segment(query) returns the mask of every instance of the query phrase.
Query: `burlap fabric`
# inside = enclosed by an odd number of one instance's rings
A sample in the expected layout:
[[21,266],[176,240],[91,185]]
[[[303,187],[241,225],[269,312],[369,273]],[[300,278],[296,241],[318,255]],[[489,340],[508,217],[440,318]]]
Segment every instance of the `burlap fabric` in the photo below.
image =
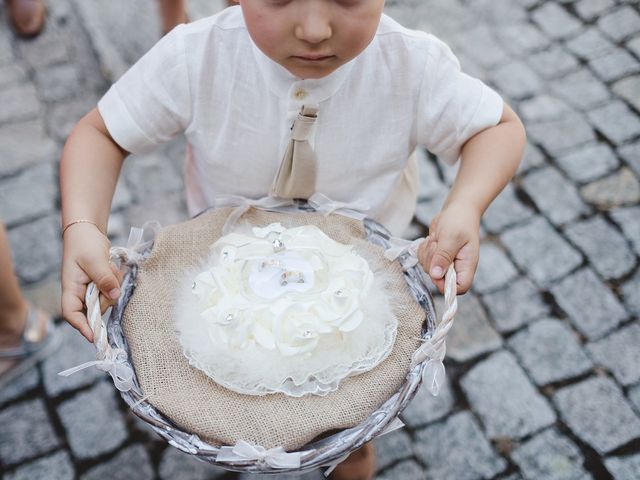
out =
[[326,217],[317,213],[283,214],[252,209],[241,218],[259,227],[278,221],[286,227],[309,224],[316,225],[337,242],[354,245],[358,252],[369,261],[372,270],[391,273],[387,289],[397,300],[398,333],[393,351],[387,359],[372,371],[344,380],[338,390],[324,397],[314,396],[294,398],[281,394],[258,396],[241,395],[221,387],[199,370],[191,366],[183,354],[174,328],[172,312],[177,281],[184,277],[185,270],[197,265],[208,255],[210,245],[221,236],[222,227],[232,209],[222,208],[202,215],[185,223],[165,227],[158,233],[150,256],[140,263],[136,281],[136,287],[123,316],[123,329],[129,344],[132,360],[139,383],[150,403],[182,429],[196,434],[203,440],[215,446],[234,444],[240,439],[269,448],[281,446],[288,450],[297,449],[312,440],[333,432],[358,425],[400,388],[409,369],[411,356],[418,346],[425,313],[410,293],[399,264],[385,259],[381,248],[366,242],[362,223],[336,214]]

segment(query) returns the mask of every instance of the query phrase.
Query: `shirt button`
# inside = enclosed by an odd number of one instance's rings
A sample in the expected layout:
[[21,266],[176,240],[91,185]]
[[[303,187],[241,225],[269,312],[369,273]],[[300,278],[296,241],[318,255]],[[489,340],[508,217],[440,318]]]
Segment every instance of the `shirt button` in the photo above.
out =
[[307,91],[301,88],[299,89],[298,89],[294,92],[294,96],[297,100],[301,100],[305,99],[307,95]]

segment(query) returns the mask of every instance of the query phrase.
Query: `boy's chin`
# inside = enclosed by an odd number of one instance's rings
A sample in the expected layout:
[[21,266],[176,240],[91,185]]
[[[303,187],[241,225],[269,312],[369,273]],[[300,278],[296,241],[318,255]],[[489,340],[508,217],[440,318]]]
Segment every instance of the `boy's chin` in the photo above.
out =
[[296,77],[303,80],[310,79],[319,79],[325,77],[329,75],[339,68],[339,64],[338,66],[331,65],[321,66],[320,65],[316,66],[304,67],[287,65],[283,65],[287,70],[291,74]]

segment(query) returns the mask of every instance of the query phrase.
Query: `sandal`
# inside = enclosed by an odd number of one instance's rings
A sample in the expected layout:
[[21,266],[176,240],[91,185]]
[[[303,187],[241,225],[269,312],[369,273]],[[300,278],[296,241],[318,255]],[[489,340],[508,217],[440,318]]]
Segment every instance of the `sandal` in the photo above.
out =
[[376,468],[375,455],[375,450],[372,442],[365,444],[357,450],[352,453],[347,459],[339,464],[329,476],[329,480],[373,480]]
[[10,347],[0,348],[0,360],[15,360],[16,362],[5,371],[0,374],[0,389],[15,378],[28,370],[40,361],[55,351],[60,344],[61,337],[51,318],[47,316],[45,326],[44,334],[39,339],[41,326],[40,315],[45,315],[44,313],[34,308],[29,308],[26,320],[26,325],[21,337],[21,343],[16,347]]
[[43,0],[5,0],[5,4],[8,11],[10,22],[17,35],[27,38],[31,38],[37,36],[42,30],[45,24],[46,12],[46,7]]

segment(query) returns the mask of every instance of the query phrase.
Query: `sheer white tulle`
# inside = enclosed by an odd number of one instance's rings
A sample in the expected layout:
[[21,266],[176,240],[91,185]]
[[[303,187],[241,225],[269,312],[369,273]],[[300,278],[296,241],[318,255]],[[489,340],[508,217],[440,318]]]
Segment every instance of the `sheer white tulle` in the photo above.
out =
[[336,389],[343,378],[370,370],[386,358],[392,349],[397,329],[397,321],[385,289],[384,274],[373,274],[366,260],[351,246],[335,242],[314,225],[286,229],[277,223],[262,228],[241,228],[221,238],[212,245],[209,258],[201,268],[186,275],[178,295],[175,314],[180,343],[189,362],[224,387],[243,394],[260,395],[280,392],[293,396],[309,394],[325,395]]

